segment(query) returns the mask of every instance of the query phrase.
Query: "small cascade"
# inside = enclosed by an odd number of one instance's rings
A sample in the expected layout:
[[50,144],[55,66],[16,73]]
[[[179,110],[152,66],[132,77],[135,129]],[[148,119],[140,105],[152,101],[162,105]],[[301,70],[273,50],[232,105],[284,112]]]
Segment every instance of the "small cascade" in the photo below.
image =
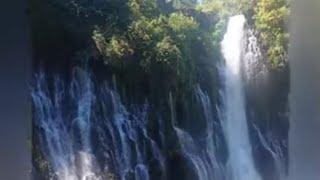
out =
[[[133,107],[132,113],[129,113],[126,109],[121,103],[120,98],[118,94],[111,90],[106,90],[106,92],[111,99],[113,109],[112,116],[113,120],[111,125],[108,126],[111,134],[113,138],[113,150],[115,154],[116,160],[117,168],[120,173],[122,179],[129,179],[130,174],[134,174],[135,179],[140,180],[146,180],[150,179],[149,174],[149,168],[147,162],[146,152],[149,148],[152,153],[152,157],[158,161],[160,165],[162,171],[164,171],[164,159],[161,151],[155,141],[149,137],[146,127],[147,121],[148,103],[141,107]],[[134,158],[134,162],[132,161]]]
[[285,142],[282,142],[271,136],[273,135],[269,133],[265,134],[263,134],[256,125],[253,125],[253,127],[257,134],[260,142],[265,150],[266,150],[270,153],[272,157],[274,162],[274,166],[276,171],[275,174],[277,174],[279,179],[280,180],[285,180],[287,176],[286,173],[286,166],[284,162],[285,162],[285,154],[283,150],[283,146],[287,147]]
[[174,129],[176,133],[183,153],[192,163],[199,180],[207,180],[216,179],[223,180],[224,178],[223,166],[218,162],[216,155],[216,144],[214,130],[214,121],[212,113],[212,107],[210,99],[208,95],[201,90],[200,86],[197,86],[194,92],[197,98],[201,105],[202,111],[204,115],[207,124],[205,132],[205,137],[206,139],[204,147],[200,146],[198,141],[191,136],[187,131],[175,126]]
[[213,173],[211,177],[213,177],[213,179],[221,179],[221,180],[225,179],[225,174],[223,165],[218,161],[217,154],[217,148],[219,148],[219,138],[216,133],[215,128],[217,126],[216,122],[213,117],[212,106],[212,104],[208,95],[208,94],[204,93],[200,87],[201,86],[197,86],[196,93],[201,103],[203,109],[203,113],[204,113],[207,126],[206,127],[206,140],[205,142],[206,146],[205,151],[207,155],[209,163],[210,164],[213,171]]
[[263,60],[258,41],[257,37],[255,35],[253,30],[249,29],[246,34],[246,49],[244,53],[244,58],[243,62],[244,66],[244,71],[245,79],[256,82],[254,81],[260,81],[266,77],[267,77],[267,68],[265,64],[263,64]]
[[243,15],[238,15],[230,18],[229,21],[227,31],[221,44],[222,48],[222,52],[225,59],[225,66],[221,69],[224,81],[224,88],[222,92],[223,105],[222,111],[224,119],[221,120],[229,151],[229,158],[227,167],[229,179],[236,180],[260,180],[261,178],[255,167],[254,160],[252,155],[247,122],[243,88],[243,81],[241,75],[242,56],[244,52],[245,18]]
[[211,176],[209,176],[209,170],[205,163],[204,159],[201,157],[201,153],[200,150],[192,137],[186,132],[179,128],[176,127],[174,128],[178,137],[180,145],[181,145],[182,152],[186,157],[188,159],[192,162],[194,169],[197,174],[199,180],[209,180]]

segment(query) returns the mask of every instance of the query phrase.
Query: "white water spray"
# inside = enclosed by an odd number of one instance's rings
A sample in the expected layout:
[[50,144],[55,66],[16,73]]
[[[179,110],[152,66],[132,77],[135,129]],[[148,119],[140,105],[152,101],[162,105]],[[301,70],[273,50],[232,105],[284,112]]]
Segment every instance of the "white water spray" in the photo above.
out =
[[225,81],[225,85],[222,97],[223,99],[223,115],[224,119],[222,123],[229,151],[228,170],[229,168],[230,179],[235,180],[260,180],[261,178],[255,168],[251,150],[251,145],[249,139],[247,121],[245,111],[245,107],[242,78],[241,77],[241,62],[244,46],[244,33],[245,17],[242,15],[238,15],[230,18],[228,25],[227,31],[222,42],[222,50],[225,60],[225,65],[221,70]]

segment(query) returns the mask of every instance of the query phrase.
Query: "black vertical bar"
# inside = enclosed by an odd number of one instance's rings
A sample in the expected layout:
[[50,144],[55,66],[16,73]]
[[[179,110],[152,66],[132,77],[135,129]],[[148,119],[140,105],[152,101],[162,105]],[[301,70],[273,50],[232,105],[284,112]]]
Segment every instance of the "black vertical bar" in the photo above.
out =
[[28,86],[31,72],[31,51],[27,12],[27,0],[1,0],[0,3],[0,180],[26,180],[31,179],[30,175],[31,165],[31,143],[30,139],[31,125],[31,105],[29,95],[29,90]]
[[290,46],[289,51],[290,73],[290,121],[289,144],[289,180],[320,180],[320,91],[320,35],[319,37],[320,29],[320,0],[292,0],[292,8],[290,32]]

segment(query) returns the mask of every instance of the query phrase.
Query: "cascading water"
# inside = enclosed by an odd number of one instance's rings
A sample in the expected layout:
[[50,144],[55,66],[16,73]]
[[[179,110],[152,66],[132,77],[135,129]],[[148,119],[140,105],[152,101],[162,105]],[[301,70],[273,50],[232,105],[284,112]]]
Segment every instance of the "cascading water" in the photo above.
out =
[[74,69],[72,81],[69,86],[65,85],[60,77],[54,77],[54,89],[49,85],[48,80],[44,73],[39,73],[36,79],[32,91],[32,97],[34,104],[35,122],[38,132],[41,151],[49,162],[53,171],[53,175],[49,179],[68,180],[77,180],[124,179],[150,180],[149,170],[149,160],[151,159],[159,164],[158,170],[163,173],[159,179],[165,178],[165,161],[157,143],[149,136],[146,128],[148,112],[148,103],[138,106],[134,106],[130,112],[122,105],[118,94],[113,90],[104,85],[100,87],[95,86],[89,73],[79,68]]
[[274,168],[276,172],[273,172],[277,175],[279,180],[285,180],[287,175],[286,174],[285,165],[284,161],[285,163],[285,154],[283,150],[283,146],[287,146],[285,142],[278,141],[276,138],[272,137],[272,134],[268,134],[266,135],[262,134],[258,127],[255,125],[253,125],[253,127],[256,132],[258,136],[258,138],[264,149],[271,155],[274,162]]
[[246,49],[243,59],[244,57],[244,63],[243,61],[244,67],[244,72],[245,78],[247,81],[251,81],[250,83],[258,84],[260,80],[261,81],[264,80],[267,76],[267,69],[265,65],[262,60],[262,56],[258,42],[257,38],[254,34],[253,30],[248,30],[247,33],[247,42]]
[[[109,96],[112,98],[111,99],[113,110],[112,114],[113,118],[112,124],[107,124],[108,130],[111,135],[113,144],[112,149],[111,149],[114,153],[116,158],[117,170],[120,175],[120,179],[130,179],[130,175],[133,174],[135,180],[146,180],[150,179],[149,174],[149,169],[147,161],[146,151],[149,149],[151,152],[153,159],[157,160],[160,166],[161,171],[165,172],[164,165],[164,159],[162,153],[158,147],[155,141],[149,137],[146,127],[147,123],[148,105],[146,104],[141,107],[138,106],[133,108],[131,115],[121,103],[119,95],[111,90],[107,89],[103,92],[106,93],[104,97]],[[108,98],[103,101],[104,102],[108,102]],[[105,139],[105,141],[110,141],[109,139]],[[161,178],[165,178],[164,176]]]
[[212,105],[209,96],[201,90],[200,86],[197,86],[194,93],[195,93],[197,100],[200,104],[202,111],[204,115],[207,126],[205,132],[205,147],[199,146],[199,142],[195,139],[186,131],[180,128],[175,126],[174,129],[178,137],[179,142],[181,146],[182,152],[192,163],[199,180],[213,180],[211,179],[223,180],[225,175],[223,165],[220,164],[217,159],[216,146],[217,146],[215,136],[214,125],[214,121],[212,111]]
[[227,168],[228,168],[229,179],[236,180],[260,180],[261,178],[258,172],[256,171],[252,155],[245,109],[244,95],[242,87],[243,86],[241,74],[241,63],[243,51],[244,41],[243,42],[245,32],[244,28],[245,22],[245,17],[241,15],[230,17],[229,21],[227,31],[222,42],[222,50],[225,60],[225,66],[221,69],[224,81],[224,89],[222,95],[223,102],[222,115],[223,119],[222,124],[228,147],[229,151],[229,156]]
[[[70,91],[66,92],[62,82],[59,78],[55,78],[54,83],[54,93],[50,94],[48,85],[46,82],[46,77],[41,72],[36,79],[36,84],[32,92],[32,96],[35,108],[35,117],[37,126],[41,129],[43,135],[40,140],[40,143],[42,143],[45,154],[51,161],[52,167],[55,171],[55,178],[63,180],[75,180],[79,179],[90,180],[94,180],[101,179],[95,174],[98,172],[98,168],[93,166],[93,156],[91,155],[90,138],[90,123],[92,103],[93,103],[95,98],[92,91],[92,83],[89,78],[83,71],[75,70],[73,74]],[[68,94],[74,104],[69,109],[65,109],[64,104]],[[68,117],[65,116],[66,110],[73,111],[72,116]],[[76,128],[79,136],[77,141],[73,133]]]

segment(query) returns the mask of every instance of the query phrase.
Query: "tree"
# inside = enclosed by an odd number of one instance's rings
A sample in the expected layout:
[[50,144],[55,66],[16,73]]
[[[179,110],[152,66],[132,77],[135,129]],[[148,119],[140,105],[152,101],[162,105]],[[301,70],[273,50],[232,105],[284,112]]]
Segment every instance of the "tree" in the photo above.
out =
[[262,46],[267,53],[269,59],[273,67],[282,67],[286,64],[287,58],[287,54],[288,40],[289,36],[287,28],[287,24],[289,12],[289,5],[287,0],[260,0],[255,8],[255,17],[254,15],[255,25],[256,28],[259,32],[259,36],[260,42]]

